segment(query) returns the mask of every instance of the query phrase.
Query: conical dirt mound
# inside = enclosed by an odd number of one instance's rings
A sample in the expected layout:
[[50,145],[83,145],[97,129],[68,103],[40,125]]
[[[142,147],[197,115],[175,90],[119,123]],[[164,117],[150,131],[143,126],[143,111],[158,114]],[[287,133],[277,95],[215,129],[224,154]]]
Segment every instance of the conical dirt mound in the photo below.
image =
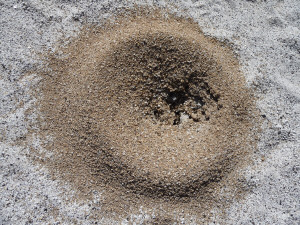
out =
[[133,16],[104,27],[83,30],[80,36],[67,47],[63,49],[63,57],[53,56],[49,58],[50,71],[44,75],[40,88],[43,95],[39,98],[44,125],[43,130],[54,138],[51,148],[54,153],[52,166],[65,177],[77,184],[84,183],[87,188],[92,185],[118,186],[126,192],[148,196],[152,198],[162,197],[173,198],[192,197],[203,193],[204,188],[219,181],[234,168],[238,161],[251,150],[254,145],[253,129],[255,125],[254,114],[254,105],[239,69],[237,61],[230,49],[220,42],[205,36],[194,23],[188,20],[170,17],[167,19],[161,16]]

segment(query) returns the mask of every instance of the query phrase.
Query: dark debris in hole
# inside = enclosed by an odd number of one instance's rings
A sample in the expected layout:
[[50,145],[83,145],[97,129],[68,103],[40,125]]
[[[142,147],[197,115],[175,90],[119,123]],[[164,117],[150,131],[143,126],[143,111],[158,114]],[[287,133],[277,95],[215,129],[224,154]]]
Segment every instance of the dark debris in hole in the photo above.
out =
[[[166,118],[171,117],[173,118],[173,125],[179,125],[181,122],[181,115],[183,114],[187,115],[189,119],[193,120],[194,122],[205,121],[210,120],[210,116],[206,114],[206,111],[203,106],[206,105],[212,105],[212,104],[216,105],[216,110],[220,110],[222,107],[222,105],[218,103],[220,96],[219,94],[213,94],[210,89],[208,83],[204,83],[200,84],[195,84],[199,87],[199,91],[202,87],[203,90],[199,92],[199,95],[193,95],[189,88],[189,84],[184,84],[184,90],[177,91],[171,91],[167,90],[165,94],[162,94],[162,96],[167,96],[157,105],[165,105],[166,110],[162,110],[164,109],[158,107],[153,110],[153,114],[156,120],[163,122]],[[151,103],[148,104],[151,105]]]

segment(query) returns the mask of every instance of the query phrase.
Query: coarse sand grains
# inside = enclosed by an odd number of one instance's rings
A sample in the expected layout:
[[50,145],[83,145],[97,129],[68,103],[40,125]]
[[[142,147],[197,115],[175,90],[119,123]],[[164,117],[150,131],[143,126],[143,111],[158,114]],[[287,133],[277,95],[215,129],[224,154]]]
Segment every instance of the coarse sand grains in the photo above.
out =
[[[48,159],[45,155],[43,161],[55,176],[67,181],[79,191],[78,197],[89,198],[96,189],[103,194],[101,201],[102,210],[110,214],[124,215],[132,209],[141,206],[151,209],[162,207],[167,211],[198,211],[200,216],[213,205],[223,204],[226,200],[218,194],[222,187],[234,187],[232,192],[235,197],[239,195],[236,170],[245,161],[256,146],[258,126],[257,112],[254,99],[239,69],[239,63],[231,49],[223,43],[203,34],[197,24],[190,20],[155,11],[127,13],[100,27],[87,25],[68,45],[51,54],[46,54],[46,69],[40,73],[41,77],[37,93],[37,105],[40,111],[39,134],[44,137],[52,137],[44,147],[53,154]],[[95,217],[103,214],[95,213]]]

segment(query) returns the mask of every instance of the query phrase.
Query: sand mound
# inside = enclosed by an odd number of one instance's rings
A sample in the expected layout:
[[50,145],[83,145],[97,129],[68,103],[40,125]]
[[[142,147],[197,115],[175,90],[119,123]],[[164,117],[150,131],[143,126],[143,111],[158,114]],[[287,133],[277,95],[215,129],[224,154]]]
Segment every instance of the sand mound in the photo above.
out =
[[137,15],[118,21],[113,25],[107,25],[102,28],[89,28],[82,31],[79,37],[63,50],[63,57],[58,57],[54,54],[48,59],[51,72],[45,73],[40,87],[43,94],[40,99],[41,110],[44,124],[43,130],[55,138],[50,148],[55,152],[52,164],[56,171],[75,184],[85,188],[95,185],[119,187],[126,192],[154,197],[192,197],[203,193],[204,188],[219,181],[229,172],[234,169],[238,161],[251,150],[254,145],[253,129],[255,125],[254,112],[254,101],[251,97],[238,67],[238,62],[229,48],[214,39],[204,36],[197,26],[191,21],[172,17]]

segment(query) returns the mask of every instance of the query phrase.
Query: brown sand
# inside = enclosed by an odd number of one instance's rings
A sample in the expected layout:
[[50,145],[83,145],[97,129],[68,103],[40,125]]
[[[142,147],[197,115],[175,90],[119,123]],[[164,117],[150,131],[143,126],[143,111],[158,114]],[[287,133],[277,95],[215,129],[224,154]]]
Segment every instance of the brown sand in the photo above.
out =
[[238,62],[231,50],[226,45],[204,35],[193,21],[169,15],[166,17],[157,12],[147,14],[143,12],[120,17],[113,23],[100,27],[86,27],[67,47],[60,49],[64,54],[48,54],[48,72],[43,72],[39,92],[39,103],[41,114],[41,134],[55,138],[45,147],[55,154],[45,162],[55,175],[68,181],[82,193],[87,196],[94,190],[104,191],[105,195],[102,203],[106,212],[125,214],[133,208],[148,205],[153,208],[168,204],[169,210],[191,209],[191,212],[203,212],[211,206],[218,203],[218,190],[226,183],[234,183],[234,172],[237,168],[255,147],[255,130],[257,123],[255,105],[240,71]]

